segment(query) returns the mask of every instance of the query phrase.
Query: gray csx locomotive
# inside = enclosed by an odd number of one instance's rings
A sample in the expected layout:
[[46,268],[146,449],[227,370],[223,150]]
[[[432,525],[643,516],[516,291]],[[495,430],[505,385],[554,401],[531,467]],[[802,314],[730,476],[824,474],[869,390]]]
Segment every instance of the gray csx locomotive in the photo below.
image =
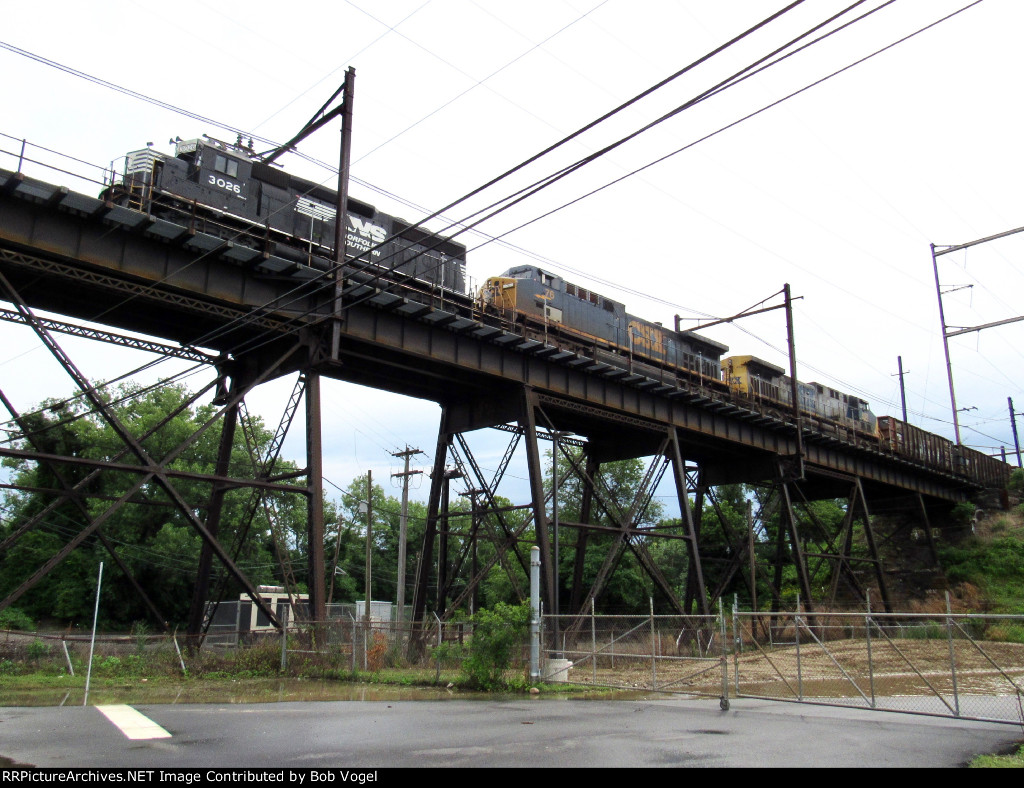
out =
[[[124,176],[103,195],[117,203],[138,208],[177,223],[190,223],[203,231],[239,243],[258,247],[305,268],[325,268],[333,258],[337,192],[260,161],[239,143],[232,145],[208,137],[176,141],[173,157],[148,148],[126,154]],[[372,271],[377,267],[450,291],[465,292],[465,245],[429,234],[350,196],[346,213],[346,247],[349,258],[359,255],[359,267]],[[300,269],[279,272],[296,276]]]
[[657,378],[667,369],[686,371],[687,376],[708,383],[717,383],[721,380],[720,357],[729,347],[692,332],[675,331],[627,313],[623,304],[566,281],[535,266],[518,266],[499,276],[487,279],[479,295],[483,310],[492,312],[519,326],[519,331],[536,339],[547,339],[547,334],[573,344],[573,349],[606,364],[623,367]]

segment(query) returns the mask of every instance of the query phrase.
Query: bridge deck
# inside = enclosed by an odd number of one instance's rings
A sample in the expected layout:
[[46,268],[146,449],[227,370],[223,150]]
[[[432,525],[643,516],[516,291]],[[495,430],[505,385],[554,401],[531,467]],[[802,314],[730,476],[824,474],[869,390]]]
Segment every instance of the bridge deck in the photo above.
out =
[[[360,285],[346,286],[339,358],[322,362],[318,371],[330,377],[439,402],[449,407],[462,430],[514,421],[520,412],[523,387],[533,388],[560,428],[588,437],[606,460],[654,451],[666,429],[678,427],[688,459],[701,462],[710,483],[757,481],[773,476],[775,460],[796,453],[795,427],[739,401],[729,401],[721,393],[632,373],[484,323],[446,303],[425,304]],[[7,171],[0,171],[0,269],[29,306],[225,353],[263,358],[310,326],[329,319],[333,290],[324,274],[221,239]],[[803,440],[810,495],[844,495],[848,477],[857,476],[884,498],[905,491],[953,501],[984,485],[887,454],[868,441],[857,445],[805,429]]]

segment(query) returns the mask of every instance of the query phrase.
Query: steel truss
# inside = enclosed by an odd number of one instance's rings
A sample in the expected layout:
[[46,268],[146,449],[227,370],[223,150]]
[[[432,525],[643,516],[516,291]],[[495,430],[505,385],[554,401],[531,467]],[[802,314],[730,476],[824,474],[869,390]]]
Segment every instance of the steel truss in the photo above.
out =
[[[757,582],[762,581],[768,586],[772,599],[772,610],[781,610],[784,605],[781,592],[783,569],[789,564],[795,568],[802,601],[808,611],[818,604],[835,605],[840,597],[867,603],[872,589],[865,581],[866,570],[886,610],[891,612],[894,600],[879,548],[909,526],[920,526],[927,539],[928,568],[938,568],[938,561],[932,528],[923,496],[913,495],[903,503],[904,523],[883,539],[879,539],[862,478],[813,469],[808,472],[813,475],[827,473],[833,480],[847,485],[847,495],[834,497],[844,501],[845,517],[832,529],[816,515],[801,480],[787,476],[782,465],[776,479],[760,486],[754,501],[748,502],[747,527],[744,532],[736,531],[723,511],[716,490],[698,482],[696,488],[697,499],[707,498],[725,537],[729,557],[721,562],[718,580],[707,596],[712,604],[720,598],[738,575],[748,591],[753,609],[759,609]],[[825,568],[831,569],[827,593],[822,594],[820,577]],[[854,551],[855,536],[859,528],[864,545],[859,554]],[[809,551],[805,545],[809,539],[824,546],[821,551]],[[774,542],[768,541],[769,523],[776,520]],[[688,586],[686,602],[690,606],[691,590]],[[806,530],[802,534],[798,527],[801,522]]]
[[[20,431],[7,440],[23,438],[32,449],[17,449],[0,446],[0,455],[44,463],[59,482],[52,501],[32,517],[18,524],[0,544],[0,552],[6,551],[62,505],[70,501],[82,516],[78,533],[0,603],[0,610],[8,608],[92,535],[104,546],[162,628],[169,624],[100,529],[124,504],[138,502],[138,492],[147,484],[156,484],[170,499],[167,504],[177,510],[203,541],[189,621],[189,635],[201,635],[208,624],[208,603],[214,558],[223,566],[224,579],[234,579],[274,626],[280,626],[276,613],[262,601],[252,583],[235,563],[244,535],[258,507],[263,507],[274,524],[275,520],[265,494],[271,491],[304,494],[309,502],[307,525],[309,531],[310,607],[315,620],[322,620],[324,608],[322,482],[319,428],[319,375],[311,369],[320,345],[318,337],[303,336],[263,359],[217,359],[219,375],[145,433],[136,436],[113,412],[96,387],[88,381],[53,337],[55,331],[128,345],[153,352],[211,363],[215,358],[190,349],[184,351],[100,331],[74,330],[75,326],[37,318],[7,279],[0,273],[0,288],[16,309],[16,318],[3,316],[30,327],[78,387],[81,395],[118,436],[124,446],[109,460],[101,461],[46,453],[24,419],[0,390],[0,398]],[[257,457],[243,397],[259,384],[293,369],[297,362],[304,370],[264,458]],[[210,391],[215,393],[216,414],[162,458],[153,458],[142,444]],[[282,442],[305,391],[307,422],[307,468],[299,473],[273,477]],[[214,474],[177,471],[168,466],[222,419],[220,446]],[[239,542],[231,552],[217,540],[224,494],[234,488],[249,488],[251,493]],[[85,502],[90,484],[105,470],[138,474],[130,489],[96,516],[91,516]],[[254,478],[228,477],[231,448],[240,413],[250,452]],[[177,477],[210,484],[211,493],[204,521],[196,513],[197,507],[183,498],[171,481]],[[59,468],[68,464],[89,466],[89,472],[75,485],[65,480]],[[285,484],[286,479],[305,475],[306,485]],[[287,549],[278,541],[279,557]]]
[[[651,537],[683,538],[697,570],[698,603],[703,614],[709,611],[703,586],[697,532],[679,435],[674,428],[652,426],[649,422],[614,420],[614,414],[598,414],[616,422],[617,429],[644,431],[644,440],[636,443],[635,457],[647,456],[651,429],[661,436],[639,487],[630,501],[619,501],[600,477],[602,460],[595,452],[594,442],[569,435],[578,406],[547,396],[539,396],[525,386],[514,399],[515,422],[462,425],[450,407],[443,408],[435,453],[425,535],[420,557],[413,606],[414,620],[421,621],[426,612],[436,542],[438,547],[436,613],[446,620],[467,601],[494,566],[502,565],[520,598],[518,567],[527,576],[528,562],[518,543],[531,525],[541,554],[542,594],[546,610],[577,615],[589,609],[589,604],[600,596],[626,551],[630,551],[676,612],[684,613],[684,606],[650,554],[647,541]],[[576,533],[570,595],[563,602],[556,590],[565,578],[556,576],[553,494],[541,461],[540,440],[551,441],[558,456],[565,460],[572,473],[556,480],[559,489],[571,478],[582,484],[581,522],[558,521],[559,530],[570,529]],[[672,532],[640,527],[658,485],[669,468],[673,470],[683,518],[679,527]],[[464,433],[488,426],[512,434],[496,473],[488,480],[477,463]],[[520,445],[524,443],[531,495],[530,504],[504,507],[497,502],[497,489]],[[448,487],[452,478],[466,479],[473,504],[469,527],[461,532],[462,543],[454,559],[449,553],[458,515],[448,511]],[[616,536],[590,589],[583,586],[583,564],[590,532],[611,532]],[[482,532],[495,548],[491,558],[482,565],[474,564],[463,590],[453,596],[455,580],[464,569]],[[506,516],[511,509],[528,512],[518,524],[511,524]],[[591,523],[595,510],[601,511],[612,525],[604,526]],[[587,419],[597,413],[588,408]]]

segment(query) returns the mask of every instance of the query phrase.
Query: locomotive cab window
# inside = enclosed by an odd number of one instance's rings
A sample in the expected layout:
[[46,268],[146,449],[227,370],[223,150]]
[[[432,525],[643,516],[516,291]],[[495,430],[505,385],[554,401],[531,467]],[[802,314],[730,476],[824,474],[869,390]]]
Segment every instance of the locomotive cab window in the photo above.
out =
[[215,158],[214,170],[233,178],[237,177],[238,171],[238,162],[223,155],[217,154]]

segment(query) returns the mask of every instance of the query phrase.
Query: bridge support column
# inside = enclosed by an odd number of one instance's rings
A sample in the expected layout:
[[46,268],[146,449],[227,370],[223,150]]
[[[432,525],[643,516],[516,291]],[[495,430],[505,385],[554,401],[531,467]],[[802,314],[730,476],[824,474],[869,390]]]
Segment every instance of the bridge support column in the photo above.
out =
[[[570,610],[573,614],[582,615],[588,612],[583,607],[585,558],[590,530],[583,528],[578,531],[575,551],[573,576],[570,603]],[[591,524],[592,512],[594,497],[594,480],[600,472],[600,464],[596,461],[588,447],[584,449],[585,469],[582,484],[580,522],[584,525]]]
[[307,558],[310,619],[314,622],[326,622],[323,483],[321,397],[320,374],[316,372],[306,372],[306,443],[307,465]]
[[554,593],[557,572],[552,561],[551,547],[544,489],[544,480],[537,437],[536,410],[539,406],[532,391],[526,389],[523,405],[523,410],[519,423],[524,432],[526,447],[536,540],[540,552],[542,587],[542,597],[545,612],[555,612]]
[[[211,599],[209,593],[213,562],[213,550],[209,542],[204,542],[200,554],[196,580],[189,615],[187,634],[189,650],[198,650],[202,634],[207,602]],[[236,402],[224,414],[215,470],[215,474],[220,477],[227,477],[238,417],[238,406]],[[217,540],[226,488],[222,482],[217,482],[213,485],[206,521],[206,528],[213,539]]]
[[699,522],[695,517],[689,499],[690,488],[683,458],[677,429],[673,428],[669,431],[669,458],[672,465],[679,506],[688,548],[688,571],[686,600],[683,607],[686,614],[692,613],[692,604],[695,598],[700,615],[710,615],[710,607],[704,580],[704,570],[700,555]]

